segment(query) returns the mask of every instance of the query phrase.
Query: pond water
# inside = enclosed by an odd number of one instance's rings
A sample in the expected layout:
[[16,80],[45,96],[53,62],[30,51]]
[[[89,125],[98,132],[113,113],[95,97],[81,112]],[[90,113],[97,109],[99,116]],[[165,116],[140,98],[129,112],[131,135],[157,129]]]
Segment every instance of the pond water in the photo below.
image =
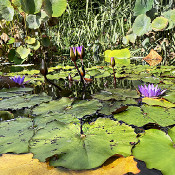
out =
[[[0,141],[0,153],[25,153],[30,152],[34,154],[34,157],[44,162],[49,161],[52,166],[58,167],[63,167],[76,170],[85,169],[91,169],[99,166],[107,159],[115,154],[126,156],[130,156],[132,150],[137,159],[145,161],[151,157],[159,155],[162,149],[155,151],[155,146],[138,144],[138,137],[142,136],[140,139],[144,144],[145,133],[149,136],[154,135],[153,139],[157,139],[157,144],[162,144],[161,137],[168,133],[172,139],[174,135],[168,132],[174,133],[175,119],[175,70],[174,66],[151,66],[137,62],[135,65],[133,61],[129,66],[119,65],[115,66],[116,87],[115,87],[112,67],[106,64],[102,63],[98,65],[90,65],[85,62],[86,80],[85,89],[80,81],[80,77],[73,65],[59,64],[55,62],[48,65],[48,72],[47,77],[50,81],[59,86],[64,90],[62,91],[46,81],[39,71],[40,65],[17,66],[9,65],[1,65],[1,71],[5,77],[10,77],[18,75],[22,76],[25,75],[25,81],[31,80],[25,85],[25,88],[14,87],[7,89],[4,88],[0,90],[0,121],[1,119],[0,131],[3,141]],[[138,85],[158,84],[162,91],[166,89],[166,93],[157,98],[140,98],[138,91]],[[147,147],[150,147],[150,155],[146,154]],[[1,76],[1,87],[3,87],[4,80]],[[70,74],[73,81],[67,79]],[[140,152],[140,147],[146,151]],[[10,136],[12,132],[15,139]],[[166,143],[163,149],[167,149]],[[151,163],[151,167],[154,163],[154,159]]]

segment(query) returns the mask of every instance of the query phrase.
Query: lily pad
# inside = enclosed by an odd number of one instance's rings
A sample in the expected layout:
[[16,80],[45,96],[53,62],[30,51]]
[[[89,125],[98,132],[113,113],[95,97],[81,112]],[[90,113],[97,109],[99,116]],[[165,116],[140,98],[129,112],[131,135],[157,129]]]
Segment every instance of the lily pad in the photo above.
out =
[[34,107],[33,114],[37,115],[50,113],[53,112],[60,112],[60,113],[64,111],[67,107],[71,105],[72,101],[71,99],[64,97],[59,100],[55,100],[51,101],[48,103],[44,103],[39,106],[35,108]]
[[[64,125],[58,122],[52,122],[46,125],[45,129],[40,129],[33,138],[33,139],[30,143],[30,151],[34,154],[34,158],[37,158],[41,161],[45,161],[50,156],[50,165],[55,166],[61,166],[66,168],[78,170],[85,169],[90,169],[95,168],[103,164],[104,161],[110,157],[115,154],[120,154],[124,156],[129,156],[131,153],[131,147],[130,142],[137,142],[136,135],[131,127],[123,124],[121,125],[117,122],[113,121],[109,119],[98,118],[95,123],[91,125],[87,124],[83,126],[84,133],[82,136],[80,133],[80,126],[74,124]],[[53,158],[56,156],[56,159]]]
[[145,97],[145,98],[142,99],[142,102],[147,103],[145,104],[156,106],[160,106],[168,108],[175,107],[175,104],[171,103],[168,101],[164,99],[158,99]]
[[0,123],[0,153],[7,153],[11,152],[16,153],[27,153],[28,151],[28,142],[31,138],[33,135],[33,130],[31,129],[33,124],[30,118],[17,118],[17,119],[9,121],[4,121]]
[[15,110],[25,108],[30,108],[41,103],[50,101],[51,99],[51,97],[47,96],[43,94],[44,95],[34,95],[18,96],[6,99],[0,101],[0,109],[9,110],[7,109]]
[[148,123],[154,123],[154,119],[153,121],[150,117],[145,116],[141,110],[141,108],[133,106],[129,106],[127,110],[118,114],[115,114],[114,117],[116,119],[119,121],[121,120],[130,125],[134,125],[139,127],[143,126]]
[[22,46],[21,46],[16,49],[16,53],[23,59],[27,58],[30,53],[30,49]]
[[69,108],[67,108],[66,113],[71,114],[77,117],[77,118],[81,118],[86,115],[90,115],[94,113],[103,106],[102,105],[98,100],[92,100],[88,101],[84,100],[81,100],[81,101],[75,104],[74,104]]
[[44,128],[47,124],[48,123],[54,121],[58,121],[63,123],[64,124],[75,123],[79,123],[79,121],[76,117],[71,114],[62,113],[54,112],[56,113],[51,113],[44,115],[40,115],[34,118],[34,122],[37,127],[37,129]]
[[175,103],[175,92],[173,91],[169,93],[165,96],[163,97],[172,103]]
[[145,135],[144,135],[140,138],[140,142],[133,150],[133,154],[137,160],[138,159],[144,161],[146,164],[147,168],[151,169],[154,168],[159,170],[165,175],[170,175],[174,174],[175,170],[174,161],[175,163],[175,152],[174,145],[171,139],[171,137],[174,138],[174,135],[175,127],[170,130],[169,131],[170,135],[168,135],[161,131],[160,130],[152,129],[146,131]]

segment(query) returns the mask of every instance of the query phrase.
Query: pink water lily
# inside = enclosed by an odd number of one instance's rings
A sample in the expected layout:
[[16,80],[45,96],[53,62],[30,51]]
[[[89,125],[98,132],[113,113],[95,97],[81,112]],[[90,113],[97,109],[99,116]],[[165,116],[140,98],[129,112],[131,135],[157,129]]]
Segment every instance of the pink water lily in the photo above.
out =
[[158,88],[158,85],[155,86],[155,88],[153,84],[149,84],[148,86],[144,85],[145,86],[140,85],[142,86],[138,86],[140,92],[142,96],[147,97],[157,97],[163,94],[166,90],[161,90],[161,88]]

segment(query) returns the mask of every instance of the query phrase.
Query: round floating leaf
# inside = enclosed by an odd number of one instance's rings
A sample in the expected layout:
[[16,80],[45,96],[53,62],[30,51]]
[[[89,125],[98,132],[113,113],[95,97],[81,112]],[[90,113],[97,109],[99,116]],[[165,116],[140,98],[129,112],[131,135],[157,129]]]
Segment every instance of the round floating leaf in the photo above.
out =
[[71,105],[72,101],[71,99],[64,97],[63,97],[59,100],[51,101],[48,103],[44,103],[39,106],[35,108],[34,107],[33,114],[38,115],[42,114],[46,114],[50,112],[58,112],[62,113],[67,107]]
[[33,135],[33,130],[31,129],[33,125],[31,119],[27,118],[17,118],[17,119],[9,121],[5,121],[0,123],[0,153],[6,153],[10,152],[17,153],[27,153],[28,151],[28,142],[31,138]]
[[[141,160],[145,162],[147,167],[150,169],[154,168],[159,170],[165,175],[170,175],[174,174],[175,170],[174,161],[175,163],[175,151],[171,138],[163,132],[159,130],[153,129],[151,129],[146,131],[145,135],[144,135],[140,138],[140,142],[133,150],[133,154],[137,160],[138,159]],[[174,128],[170,129],[173,130],[172,135],[173,139],[174,137]]]
[[29,95],[25,96],[18,96],[7,99],[1,100],[0,103],[0,109],[7,109],[5,110],[9,109],[14,110],[25,108],[31,108],[31,107],[41,103],[50,101],[51,99],[51,97],[44,95]]
[[132,106],[129,106],[127,110],[118,114],[115,114],[114,116],[115,120],[116,118],[119,122],[120,120],[125,122],[130,125],[134,125],[140,127],[148,123],[154,123],[154,120],[149,117],[145,116],[141,110],[141,108]]
[[156,17],[152,22],[152,29],[155,31],[162,31],[163,30],[167,27],[168,23],[168,19],[163,17]]
[[58,121],[65,124],[74,123],[79,123],[79,120],[74,116],[72,114],[62,113],[54,112],[56,113],[51,113],[43,115],[40,115],[34,118],[35,125],[36,125],[38,129],[43,128],[47,125],[47,123],[51,122],[52,121]]
[[169,102],[164,99],[157,99],[145,97],[145,98],[142,99],[142,102],[147,103],[149,105],[160,106],[168,108],[175,107],[175,104]]
[[173,103],[175,103],[175,92],[173,91],[169,93],[165,96],[164,97],[165,99]]
[[65,0],[53,0],[55,1],[51,0],[43,0],[44,2],[44,9],[49,16],[52,17],[57,17],[61,16],[66,9],[67,3],[67,1]]
[[141,15],[140,15],[135,19],[132,29],[133,29],[133,33],[137,35],[137,36],[141,36],[145,34],[146,33],[147,33],[152,30],[151,27],[151,19],[144,14]]
[[23,59],[27,58],[30,53],[30,49],[22,46],[21,46],[16,49],[16,53]]
[[[71,169],[78,169],[76,170],[85,169],[91,169],[100,166],[104,161],[110,157],[115,154],[120,154],[124,156],[127,156],[131,154],[131,147],[130,142],[137,142],[136,135],[131,127],[123,124],[121,126],[119,123],[106,118],[97,119],[95,123],[90,125],[89,124],[83,125],[84,135],[80,135],[80,126],[74,124],[64,125],[58,122],[52,122],[46,125],[45,129],[40,129],[33,138],[33,139],[30,143],[30,151],[35,155],[33,156],[41,161],[45,161],[50,156],[50,164],[53,166],[60,166],[65,167]],[[53,159],[55,155],[58,158]]]
[[27,46],[30,48],[36,50],[40,48],[40,42],[37,40],[34,44],[30,45]]
[[8,120],[14,118],[14,116],[11,112],[7,111],[0,111],[0,121],[3,120]]
[[112,56],[113,58],[114,56],[116,64],[127,65],[131,64],[130,63],[130,59],[127,59],[131,57],[129,49],[125,48],[126,49],[116,50],[106,50],[104,53],[105,57],[105,61],[108,62],[110,62]]
[[81,100],[81,101],[77,103],[72,105],[72,107],[67,109],[66,112],[66,113],[71,114],[77,117],[77,118],[81,118],[86,115],[90,115],[94,113],[103,106],[102,105],[98,100],[92,100],[88,101],[84,100]]
[[29,28],[31,29],[35,29],[39,28],[41,24],[40,17],[36,15],[27,15],[26,20]]
[[136,0],[134,10],[134,16],[138,16],[139,15],[144,14],[148,11],[151,10],[152,7],[154,3],[154,0],[145,0],[147,1],[141,0]]

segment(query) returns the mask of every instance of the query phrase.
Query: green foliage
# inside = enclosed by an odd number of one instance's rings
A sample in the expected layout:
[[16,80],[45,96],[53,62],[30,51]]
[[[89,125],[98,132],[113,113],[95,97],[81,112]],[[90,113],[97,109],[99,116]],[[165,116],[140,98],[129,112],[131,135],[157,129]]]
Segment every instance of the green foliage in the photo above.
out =
[[138,16],[139,15],[144,14],[148,11],[151,10],[152,6],[153,6],[154,0],[145,0],[147,1],[143,0],[136,0],[134,10],[134,16]]
[[32,124],[33,124],[30,118],[17,118],[17,119],[9,121],[4,121],[0,123],[0,131],[1,135],[0,144],[0,153],[7,153],[11,152],[16,153],[28,153],[28,142],[33,135]]
[[0,5],[1,3],[0,10],[0,20],[5,19],[7,21],[12,21],[13,19],[14,14],[14,10],[9,0],[0,0]]
[[133,150],[133,155],[134,155],[136,159],[142,160],[146,162],[146,166],[150,169],[154,168],[157,169],[161,170],[161,172],[165,175],[169,175],[173,174],[175,170],[174,167],[175,155],[174,144],[172,141],[171,136],[174,140],[174,133],[175,127],[169,130],[169,135],[168,135],[161,131],[160,130],[152,129],[146,131],[145,135],[144,135],[140,138],[140,142]]
[[132,29],[133,29],[133,33],[137,35],[138,36],[140,36],[145,34],[150,31],[151,31],[151,19],[144,14],[138,16],[137,17],[134,22]]
[[[131,154],[131,147],[130,142],[137,142],[136,135],[131,127],[123,124],[121,125],[117,122],[113,121],[109,119],[105,119],[99,118],[95,123],[90,125],[86,123],[83,127],[84,133],[85,134],[81,135],[79,126],[74,124],[64,125],[58,122],[52,122],[46,125],[47,126],[43,129],[38,130],[32,141],[30,143],[30,151],[35,155],[33,156],[41,161],[45,161],[46,158],[50,157],[50,165],[55,166],[60,166],[72,169],[88,169],[95,168],[101,165],[106,159],[115,154],[121,154],[127,156]],[[56,155],[60,158],[54,161],[54,155]],[[123,135],[123,137],[120,136]]]
[[163,17],[159,17],[155,18],[152,22],[152,29],[155,31],[161,31],[165,29],[167,27],[168,23],[168,19],[167,19]]

